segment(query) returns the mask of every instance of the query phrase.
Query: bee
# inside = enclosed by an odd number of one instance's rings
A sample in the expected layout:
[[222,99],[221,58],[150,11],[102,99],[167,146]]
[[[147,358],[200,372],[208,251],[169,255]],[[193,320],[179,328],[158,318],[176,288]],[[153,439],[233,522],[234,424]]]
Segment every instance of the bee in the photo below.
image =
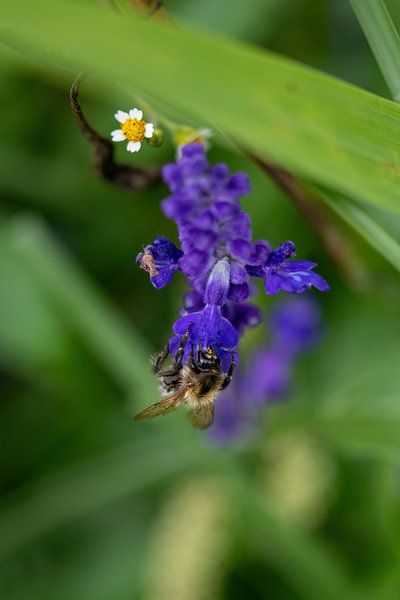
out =
[[196,354],[192,345],[187,364],[182,363],[189,336],[190,326],[183,336],[172,367],[162,372],[162,367],[169,354],[169,345],[159,354],[153,365],[153,371],[160,381],[161,400],[147,408],[135,416],[135,420],[149,419],[161,415],[165,415],[181,406],[189,408],[188,417],[194,428],[205,429],[212,424],[214,416],[214,403],[219,392],[227,387],[231,381],[235,365],[234,353],[231,353],[232,360],[227,373],[223,373],[219,357],[213,348],[207,347],[204,351],[198,347]]

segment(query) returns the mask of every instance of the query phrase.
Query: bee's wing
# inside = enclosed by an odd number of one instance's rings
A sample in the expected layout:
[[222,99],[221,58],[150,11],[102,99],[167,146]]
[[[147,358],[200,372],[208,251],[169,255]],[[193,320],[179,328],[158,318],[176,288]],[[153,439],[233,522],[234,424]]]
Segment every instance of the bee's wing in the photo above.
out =
[[206,429],[212,424],[214,416],[214,400],[208,400],[200,403],[198,407],[190,410],[188,413],[188,417],[193,427],[201,429]]
[[164,399],[148,407],[139,413],[134,417],[134,420],[150,419],[160,415],[165,415],[172,411],[180,405],[186,393],[188,388],[187,386],[184,386],[178,390],[178,391]]

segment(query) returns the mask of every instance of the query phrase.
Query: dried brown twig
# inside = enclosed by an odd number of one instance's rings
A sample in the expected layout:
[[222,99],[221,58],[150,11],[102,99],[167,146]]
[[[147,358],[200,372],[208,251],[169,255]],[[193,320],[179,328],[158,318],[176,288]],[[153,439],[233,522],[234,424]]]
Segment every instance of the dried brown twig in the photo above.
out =
[[160,181],[160,168],[154,167],[140,168],[132,165],[124,164],[117,164],[114,159],[114,146],[112,142],[101,135],[90,126],[84,115],[78,99],[79,95],[79,85],[83,78],[81,73],[76,79],[70,89],[70,100],[71,108],[78,122],[81,131],[84,136],[94,147],[94,165],[99,174],[105,179],[115,185],[126,190],[135,191],[140,192],[151,188]]

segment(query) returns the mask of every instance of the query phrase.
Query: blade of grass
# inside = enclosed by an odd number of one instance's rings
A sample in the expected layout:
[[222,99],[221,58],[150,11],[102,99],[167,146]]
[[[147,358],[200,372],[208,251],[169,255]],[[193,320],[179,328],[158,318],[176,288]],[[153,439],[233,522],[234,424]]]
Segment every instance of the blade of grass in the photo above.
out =
[[349,0],[367,39],[372,51],[395,101],[400,103],[400,38],[386,6],[384,0]]
[[[148,439],[144,442],[131,444],[82,463],[75,467],[70,468],[63,473],[36,484],[24,498],[13,498],[2,509],[0,515],[0,560],[10,555],[22,547],[60,527],[67,525],[72,521],[133,494],[142,492],[157,484],[177,475],[187,468],[192,468],[196,463],[204,460],[196,444],[186,445],[183,452],[182,443],[171,445],[169,438],[164,440],[157,434],[157,440]],[[168,452],[163,451],[168,446]]]
[[259,551],[267,556],[284,578],[290,581],[306,600],[317,600],[323,599],[361,600],[361,596],[349,579],[342,565],[324,545],[315,538],[309,536],[278,516],[266,494],[263,496],[253,488],[251,483],[242,478],[234,483],[236,500],[241,509],[240,522],[246,527],[246,538],[252,532]]
[[[61,67],[97,74],[106,87],[115,94],[115,84],[122,84],[128,91],[149,96],[189,113],[201,120],[214,122],[251,153],[275,161],[295,174],[363,202],[400,211],[400,108],[393,103],[323,74],[252,46],[185,29],[170,29],[163,25],[136,18],[124,18],[107,10],[97,10],[90,6],[45,0],[39,0],[33,4],[28,0],[20,0],[17,4],[1,0],[2,20],[1,39],[26,53]],[[210,60],[210,56],[217,56],[219,60]]]
[[400,272],[400,245],[386,230],[367,214],[363,208],[349,199],[341,197],[337,194],[328,193],[318,190],[316,196],[322,200],[337,214],[347,223],[359,233],[365,240],[369,244],[390,263],[396,270]]
[[6,227],[3,235],[11,248],[18,253],[26,267],[35,277],[50,298],[64,314],[73,327],[127,392],[148,397],[155,393],[154,382],[148,364],[149,350],[144,340],[139,337],[130,324],[125,321],[86,277],[60,247],[42,223],[32,218],[26,217],[17,219]]

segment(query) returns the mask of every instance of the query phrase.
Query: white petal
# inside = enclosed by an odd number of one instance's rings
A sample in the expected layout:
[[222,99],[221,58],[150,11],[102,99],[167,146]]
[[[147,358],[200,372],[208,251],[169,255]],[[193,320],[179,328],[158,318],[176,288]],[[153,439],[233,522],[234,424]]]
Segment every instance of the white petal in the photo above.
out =
[[154,125],[151,123],[146,123],[145,127],[145,131],[144,135],[146,138],[150,138],[153,136],[154,130]]
[[139,142],[132,142],[132,141],[127,144],[127,150],[132,153],[137,152],[139,151],[141,147],[141,143]]
[[142,111],[136,108],[134,108],[129,111],[129,117],[132,119],[142,120],[143,115]]
[[113,141],[115,142],[124,141],[126,138],[125,134],[123,133],[121,129],[118,129],[111,132],[112,140]]
[[127,120],[129,119],[129,114],[126,112],[119,110],[114,114],[115,118],[118,122],[123,123]]

